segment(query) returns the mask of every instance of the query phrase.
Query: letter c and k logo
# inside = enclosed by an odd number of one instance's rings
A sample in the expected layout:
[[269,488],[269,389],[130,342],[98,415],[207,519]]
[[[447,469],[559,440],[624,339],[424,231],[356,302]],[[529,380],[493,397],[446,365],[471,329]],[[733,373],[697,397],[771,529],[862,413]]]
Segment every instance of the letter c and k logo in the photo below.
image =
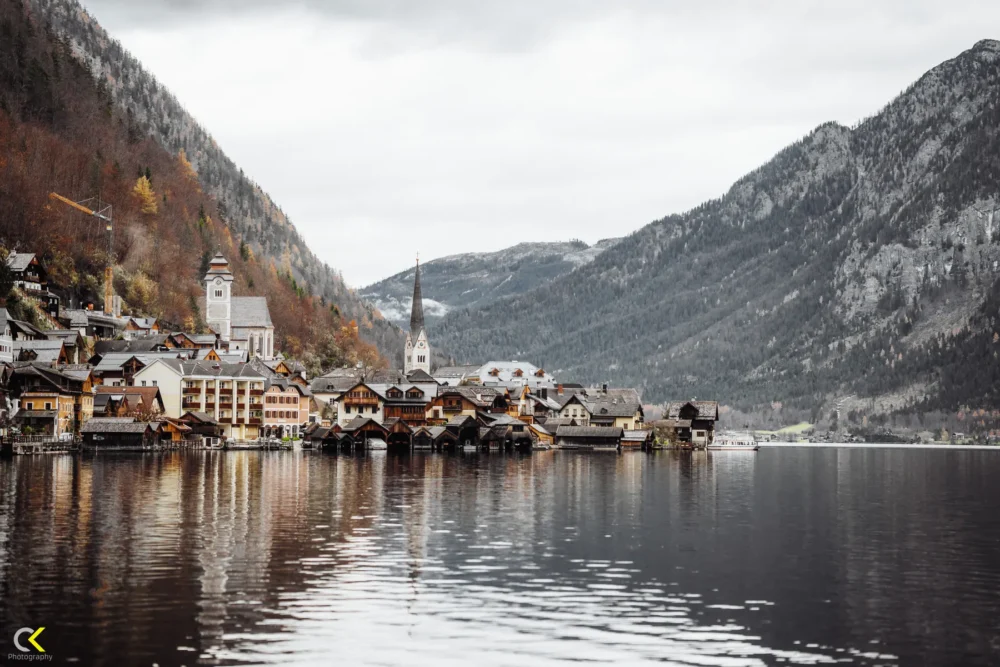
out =
[[30,652],[30,649],[22,645],[20,639],[22,635],[31,633],[27,640],[39,653],[45,653],[45,650],[36,641],[38,637],[45,629],[44,625],[36,630],[26,627],[19,629],[14,635],[14,646],[20,651],[25,653]]

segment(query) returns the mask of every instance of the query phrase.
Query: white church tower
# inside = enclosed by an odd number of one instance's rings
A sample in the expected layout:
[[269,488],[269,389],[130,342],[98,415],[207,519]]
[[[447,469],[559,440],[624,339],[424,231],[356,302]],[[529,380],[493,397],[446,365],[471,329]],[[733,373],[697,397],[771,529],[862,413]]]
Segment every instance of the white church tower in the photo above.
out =
[[206,286],[206,323],[211,329],[220,334],[222,340],[229,341],[231,336],[233,275],[229,268],[229,264],[220,251],[211,259],[210,268],[204,278]]
[[404,374],[408,375],[418,369],[430,375],[430,357],[431,351],[424,323],[420,282],[419,259],[416,267],[412,307],[411,310],[410,329],[406,337],[404,363]]

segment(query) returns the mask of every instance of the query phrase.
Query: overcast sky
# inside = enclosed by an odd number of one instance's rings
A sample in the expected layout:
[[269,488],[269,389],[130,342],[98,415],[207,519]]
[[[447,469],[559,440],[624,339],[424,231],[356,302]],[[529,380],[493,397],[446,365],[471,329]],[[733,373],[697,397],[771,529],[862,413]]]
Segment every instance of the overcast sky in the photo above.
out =
[[875,112],[927,70],[985,38],[1000,37],[1000,2],[846,0],[836,3],[637,0],[633,2],[586,0],[316,0],[301,2],[253,0],[83,0],[99,21],[168,86],[229,154],[286,211],[316,253],[357,288],[409,267],[418,252],[423,260],[460,252],[494,250],[528,240],[598,239],[623,235],[667,214],[683,211],[724,192],[733,181],[824,121],[850,124]]

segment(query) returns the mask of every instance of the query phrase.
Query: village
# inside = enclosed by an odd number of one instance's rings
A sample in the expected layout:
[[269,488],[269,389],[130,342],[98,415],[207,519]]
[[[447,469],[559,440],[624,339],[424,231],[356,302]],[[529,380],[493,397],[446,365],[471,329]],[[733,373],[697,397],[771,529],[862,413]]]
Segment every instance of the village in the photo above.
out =
[[264,296],[233,296],[233,274],[221,251],[211,259],[199,305],[210,333],[167,330],[154,318],[121,315],[119,298],[113,296],[103,310],[62,308],[59,297],[48,289],[46,268],[38,255],[12,252],[7,260],[17,291],[34,301],[51,329],[13,318],[0,308],[0,433],[6,455],[105,449],[132,450],[187,447],[217,449],[290,449],[294,447],[350,452],[376,449],[475,450],[595,449],[642,450],[664,447],[700,448],[711,443],[720,411],[715,401],[683,401],[666,404],[662,421],[648,422],[637,389],[582,385],[559,378],[542,368],[525,361],[489,361],[479,364],[431,368],[431,345],[424,322],[419,263],[415,273],[412,310],[401,369],[337,368],[311,379],[301,363],[284,357],[275,344],[275,328]]

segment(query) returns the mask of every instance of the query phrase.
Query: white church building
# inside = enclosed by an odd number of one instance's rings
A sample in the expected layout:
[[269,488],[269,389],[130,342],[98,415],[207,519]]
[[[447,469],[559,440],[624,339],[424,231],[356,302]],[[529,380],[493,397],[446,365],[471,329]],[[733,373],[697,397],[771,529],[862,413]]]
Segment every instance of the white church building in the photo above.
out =
[[419,259],[416,266],[413,297],[411,309],[410,327],[406,337],[404,355],[404,374],[408,376],[413,372],[419,370],[429,375],[431,367],[431,351],[425,327],[421,296]]
[[206,323],[216,333],[231,352],[246,350],[249,358],[260,358],[266,362],[275,358],[274,339],[274,328],[265,297],[236,297],[232,295],[234,277],[224,256],[219,252],[212,258],[209,269],[205,276],[206,294],[202,310],[205,314]]

